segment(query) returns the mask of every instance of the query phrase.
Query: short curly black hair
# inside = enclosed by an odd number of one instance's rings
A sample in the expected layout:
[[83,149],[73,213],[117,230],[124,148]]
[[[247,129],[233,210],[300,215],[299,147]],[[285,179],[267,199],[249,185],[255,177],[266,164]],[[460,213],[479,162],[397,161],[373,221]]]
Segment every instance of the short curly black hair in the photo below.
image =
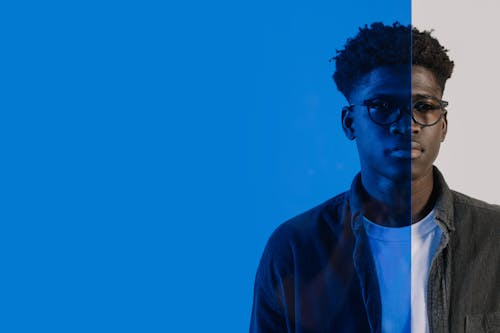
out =
[[447,50],[431,35],[432,31],[420,31],[410,26],[401,25],[397,22],[391,25],[385,25],[379,21],[368,26],[360,27],[357,36],[348,39],[343,50],[337,50],[337,55],[330,60],[336,62],[336,70],[333,77],[339,91],[347,98],[355,86],[363,76],[375,68],[382,66],[402,64],[408,64],[421,65],[433,72],[443,92],[446,80],[451,77],[454,65],[447,54]]

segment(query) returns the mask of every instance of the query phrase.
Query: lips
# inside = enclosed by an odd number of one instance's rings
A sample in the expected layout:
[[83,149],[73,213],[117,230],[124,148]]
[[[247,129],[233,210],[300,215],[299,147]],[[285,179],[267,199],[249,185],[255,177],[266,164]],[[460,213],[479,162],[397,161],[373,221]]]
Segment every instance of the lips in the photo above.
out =
[[411,158],[414,159],[418,158],[423,152],[424,151],[423,148],[420,143],[416,142],[417,141],[412,141],[411,144]]
[[423,150],[421,144],[415,141],[412,141],[411,144],[411,148],[412,150],[416,149],[417,150],[421,150],[421,151]]
[[393,157],[402,158],[406,159],[407,158],[411,158],[412,160],[417,158],[422,154],[424,150],[421,144],[415,141],[411,141],[411,147],[408,147],[407,143],[406,145],[397,146],[396,148],[392,149],[390,153]]

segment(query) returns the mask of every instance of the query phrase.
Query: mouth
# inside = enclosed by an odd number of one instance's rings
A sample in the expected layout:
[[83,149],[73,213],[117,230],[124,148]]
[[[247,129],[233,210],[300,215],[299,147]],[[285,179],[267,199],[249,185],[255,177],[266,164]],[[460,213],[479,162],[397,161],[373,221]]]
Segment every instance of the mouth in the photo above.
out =
[[420,143],[416,142],[417,141],[412,141],[411,144],[411,156],[412,160],[417,158],[421,156],[424,151],[424,150]]
[[424,150],[420,143],[416,142],[417,141],[412,141],[410,147],[404,146],[406,147],[397,147],[393,149],[390,151],[390,155],[397,158],[407,159],[411,159],[413,160],[418,158],[423,154]]

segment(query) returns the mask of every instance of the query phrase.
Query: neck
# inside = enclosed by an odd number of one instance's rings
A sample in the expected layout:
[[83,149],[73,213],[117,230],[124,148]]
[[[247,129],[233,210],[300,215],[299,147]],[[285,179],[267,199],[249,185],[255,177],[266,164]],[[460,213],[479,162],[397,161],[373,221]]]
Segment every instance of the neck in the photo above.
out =
[[389,227],[400,227],[407,226],[420,220],[424,217],[432,210],[434,203],[434,194],[433,190],[434,184],[432,167],[430,171],[418,179],[406,180],[398,182],[381,177],[377,178],[371,177],[366,177],[363,173],[361,177],[364,191],[363,196],[363,203],[364,213],[366,217],[375,223]]
[[363,197],[362,196],[364,213],[367,218],[377,224],[389,227],[400,227],[409,225],[411,204],[411,182],[407,180],[396,182],[393,180],[383,177],[370,177],[362,173],[361,177],[364,190]]
[[412,189],[411,200],[412,204],[411,208],[412,222],[413,223],[417,222],[426,216],[433,208],[435,201],[434,181],[432,167],[431,170],[422,177],[414,180],[412,180]]

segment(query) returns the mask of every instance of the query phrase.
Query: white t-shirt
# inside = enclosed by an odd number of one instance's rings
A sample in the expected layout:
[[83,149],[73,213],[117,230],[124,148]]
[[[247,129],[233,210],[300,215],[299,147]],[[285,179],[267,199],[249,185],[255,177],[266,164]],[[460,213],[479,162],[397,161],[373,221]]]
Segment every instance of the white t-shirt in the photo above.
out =
[[364,218],[365,227],[374,259],[380,289],[382,310],[382,333],[429,333],[426,305],[427,282],[431,261],[441,238],[441,231],[434,219],[433,210],[426,217],[410,226],[398,228],[386,227],[376,224]]

